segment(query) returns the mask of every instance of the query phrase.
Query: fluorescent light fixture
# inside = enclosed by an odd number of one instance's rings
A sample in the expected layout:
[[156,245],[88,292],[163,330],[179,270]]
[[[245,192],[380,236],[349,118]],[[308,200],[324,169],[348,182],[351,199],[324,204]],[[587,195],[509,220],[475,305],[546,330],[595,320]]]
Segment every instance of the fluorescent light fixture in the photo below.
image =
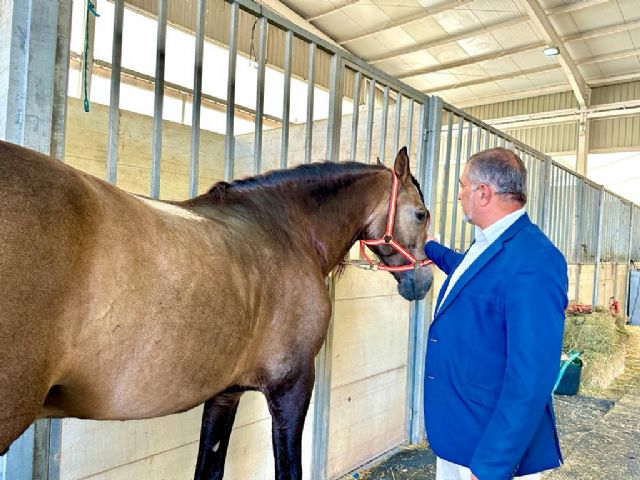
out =
[[543,49],[543,54],[546,56],[555,56],[559,54],[560,52],[559,48],[555,46],[547,46],[547,47]]

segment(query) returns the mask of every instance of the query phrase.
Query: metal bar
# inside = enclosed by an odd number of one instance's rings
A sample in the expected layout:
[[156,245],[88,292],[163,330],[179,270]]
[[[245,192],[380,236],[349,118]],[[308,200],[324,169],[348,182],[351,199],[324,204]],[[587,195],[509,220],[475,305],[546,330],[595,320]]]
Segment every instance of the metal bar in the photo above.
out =
[[[418,130],[417,151],[416,156],[417,160],[416,171],[416,175],[419,179],[420,183],[420,175],[423,170],[424,156],[424,150],[426,147],[426,139],[427,135],[426,130],[428,108],[426,104],[421,104],[419,109]],[[431,205],[426,205],[429,209],[435,210],[435,204]],[[425,197],[425,203],[427,200]]]
[[600,187],[600,192],[598,206],[597,229],[596,246],[594,266],[595,266],[594,273],[594,281],[592,305],[595,307],[598,303],[600,266],[602,241],[602,231],[604,203],[605,190],[604,185]]
[[197,5],[196,14],[196,41],[195,48],[193,100],[192,107],[191,149],[190,163],[189,192],[189,197],[194,197],[198,194],[199,171],[200,126],[202,90],[202,81],[203,59],[206,4],[206,0],[199,0]]
[[285,36],[284,59],[284,87],[283,100],[282,129],[280,155],[280,168],[286,168],[288,163],[289,126],[290,110],[291,73],[293,38],[293,31],[287,31]]
[[313,117],[315,88],[315,59],[317,46],[316,43],[309,43],[308,76],[307,99],[306,131],[305,138],[305,148],[304,163],[307,164],[311,162],[312,155],[313,135]]
[[551,157],[545,157],[544,182],[544,193],[542,197],[543,206],[542,207],[542,215],[541,222],[543,231],[548,235],[550,235],[550,221],[551,213],[550,215],[551,201],[551,172],[552,162]]
[[261,173],[263,133],[264,98],[266,65],[266,55],[267,39],[268,23],[267,18],[263,16],[258,20],[259,26],[258,62],[257,88],[256,97],[256,110],[255,125],[254,148],[254,175]]
[[150,196],[155,199],[159,198],[162,144],[163,107],[164,93],[165,57],[167,18],[167,0],[158,0],[158,9],[157,41],[156,56],[156,63],[154,89],[154,117],[152,147],[152,158],[151,175]]
[[325,341],[315,360],[315,375],[314,393],[315,401],[314,405],[313,432],[311,468],[311,480],[325,480],[327,476],[329,431],[330,411],[330,403],[333,345],[335,314],[335,300],[336,280],[331,274],[328,279],[329,296],[331,304],[331,316]]
[[394,156],[399,150],[400,129],[402,100],[402,95],[398,92],[396,96],[395,115],[394,133],[393,142],[393,148],[392,152]]
[[407,150],[410,155],[412,144],[413,122],[414,98],[409,98],[408,106],[407,111],[407,123],[406,140],[406,144]]
[[355,161],[357,153],[358,126],[359,122],[359,102],[360,94],[361,72],[357,71],[354,76],[353,99],[352,129],[351,135],[350,154],[350,160]]
[[389,98],[389,87],[387,84],[384,88],[383,105],[382,111],[381,126],[380,146],[379,151],[379,157],[384,164],[385,160],[386,141],[387,125],[388,108]]
[[625,300],[623,313],[629,314],[629,290],[630,278],[631,260],[631,256],[633,241],[633,234],[634,212],[634,205],[630,204],[629,224],[628,241],[628,245],[626,261],[627,273],[625,277]]
[[342,112],[342,96],[343,66],[340,55],[334,54],[331,60],[330,87],[329,96],[329,104],[327,132],[326,158],[332,162],[339,162],[340,135]]
[[234,131],[235,121],[235,96],[237,55],[238,37],[239,7],[238,3],[232,2],[230,10],[230,21],[228,45],[229,52],[228,61],[228,72],[227,89],[226,112],[225,147],[224,181],[230,182],[234,175],[235,153],[235,135]]
[[[410,422],[408,426],[409,442],[415,444],[419,443],[424,439],[423,404],[423,377],[424,359],[426,351],[426,338],[433,308],[434,289],[431,289],[426,299],[413,303],[411,324],[412,328],[410,332],[413,337],[410,344],[413,349],[409,351],[410,360],[409,365],[413,373],[408,391],[410,395]],[[437,197],[437,181],[439,162],[441,125],[443,108],[442,100],[438,97],[430,97],[427,109],[423,104],[421,110],[421,122],[422,126],[426,125],[426,135],[421,135],[420,141],[423,145],[420,149],[421,154],[419,158],[418,179],[423,187],[425,198],[429,205],[436,205]]]
[[485,149],[489,149],[490,147],[491,136],[491,132],[489,130],[485,130],[486,134],[485,141]]
[[[446,145],[445,156],[445,161],[443,173],[444,175],[440,203],[439,227],[440,240],[444,242],[446,226],[446,220],[448,208],[448,195],[450,179],[450,173],[451,153],[453,129],[453,124],[454,116],[453,112],[448,112],[448,119]],[[455,203],[453,205],[455,208]]]
[[365,163],[371,163],[371,155],[372,141],[373,131],[374,115],[375,93],[376,83],[375,79],[369,79],[369,89],[368,106],[367,123],[365,143]]
[[110,91],[109,124],[108,143],[107,176],[107,181],[112,184],[116,184],[117,176],[118,146],[119,126],[119,120],[120,114],[119,110],[120,90],[121,64],[122,39],[124,8],[124,0],[115,0],[115,6],[113,36],[112,53],[112,65]]
[[[467,163],[471,156],[473,140],[473,128],[474,124],[471,122],[469,122],[468,127],[467,144],[466,155],[466,159]],[[460,251],[465,250],[466,240],[466,222],[463,221],[461,224]]]
[[462,157],[462,149],[464,125],[464,117],[459,116],[458,126],[457,130],[458,134],[456,152],[455,175],[454,180],[454,188],[452,200],[451,231],[449,248],[455,249],[457,216],[458,208],[457,200],[459,189],[459,181]]
[[477,133],[475,153],[479,152],[481,149],[481,138],[483,129],[482,128],[480,125],[478,125],[476,135]]
[[51,140],[51,145],[50,150],[52,157],[64,161],[65,153],[65,141],[67,110],[67,95],[70,60],[70,37],[72,18],[72,4],[71,0],[60,0],[58,8],[58,23],[56,49],[52,111]]

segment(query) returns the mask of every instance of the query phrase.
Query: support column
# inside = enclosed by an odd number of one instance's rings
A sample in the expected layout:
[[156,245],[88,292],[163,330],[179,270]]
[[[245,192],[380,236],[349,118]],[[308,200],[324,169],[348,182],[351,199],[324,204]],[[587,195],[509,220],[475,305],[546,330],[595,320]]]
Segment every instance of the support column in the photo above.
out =
[[[71,0],[0,0],[0,139],[28,147],[45,154],[53,154],[59,158],[63,156],[69,45],[71,14]],[[58,420],[43,420],[30,427],[11,447],[6,456],[0,459],[0,469],[8,480],[53,480],[58,478],[58,464],[56,459],[59,448],[60,424]]]
[[584,176],[587,176],[587,167],[589,147],[590,127],[590,121],[585,112],[581,112],[578,124],[578,134],[576,158],[576,172]]

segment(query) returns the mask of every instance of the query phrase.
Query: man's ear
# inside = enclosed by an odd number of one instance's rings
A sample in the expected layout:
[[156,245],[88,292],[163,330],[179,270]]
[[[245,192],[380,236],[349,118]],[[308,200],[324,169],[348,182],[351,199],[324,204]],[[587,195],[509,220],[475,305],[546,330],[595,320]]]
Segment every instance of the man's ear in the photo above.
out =
[[395,159],[394,167],[394,171],[398,178],[402,180],[406,179],[410,174],[410,168],[408,155],[406,146],[399,151]]

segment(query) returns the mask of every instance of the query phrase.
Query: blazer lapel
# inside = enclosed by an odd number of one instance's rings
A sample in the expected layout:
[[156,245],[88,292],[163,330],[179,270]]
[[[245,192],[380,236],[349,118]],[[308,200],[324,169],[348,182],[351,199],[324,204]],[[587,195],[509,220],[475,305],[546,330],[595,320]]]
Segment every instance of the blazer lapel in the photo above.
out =
[[531,222],[526,212],[520,217],[499,237],[474,261],[460,277],[442,304],[442,297],[450,280],[451,274],[447,279],[440,292],[438,300],[436,313],[434,321],[444,312],[462,290],[469,282],[496,254],[502,250],[504,242],[512,237]]

